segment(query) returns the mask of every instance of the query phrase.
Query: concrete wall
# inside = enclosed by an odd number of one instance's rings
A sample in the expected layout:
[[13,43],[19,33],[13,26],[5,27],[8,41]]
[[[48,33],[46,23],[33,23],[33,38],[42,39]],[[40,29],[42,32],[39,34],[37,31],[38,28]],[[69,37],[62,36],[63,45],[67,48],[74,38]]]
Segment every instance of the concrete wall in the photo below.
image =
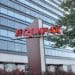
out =
[[0,53],[0,62],[9,62],[16,63],[14,62],[19,63],[28,63],[28,59],[27,56],[18,55],[8,54]]
[[62,64],[71,65],[75,65],[75,60],[73,59],[74,60],[70,59],[64,59],[60,57],[61,58],[53,58],[49,57],[51,58],[46,58],[46,64]]

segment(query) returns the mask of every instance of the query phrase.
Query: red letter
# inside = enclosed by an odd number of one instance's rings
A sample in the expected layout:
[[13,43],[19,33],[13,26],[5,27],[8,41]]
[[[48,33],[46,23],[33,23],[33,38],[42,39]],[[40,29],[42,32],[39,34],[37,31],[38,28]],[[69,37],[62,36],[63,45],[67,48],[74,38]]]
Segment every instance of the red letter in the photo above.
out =
[[57,26],[56,29],[56,33],[61,33],[60,30],[60,26]]
[[49,30],[49,32],[55,34],[56,32],[56,28],[55,27],[51,27]]
[[44,35],[46,31],[47,33],[48,29],[49,28],[40,28],[39,33],[39,34],[43,34]]
[[17,29],[16,32],[15,36],[17,37],[22,36],[22,31],[24,30],[20,29]]
[[39,28],[32,28],[32,30],[31,30],[33,35],[38,35],[39,33]]
[[25,29],[23,32],[23,36],[33,37],[31,36],[33,36],[32,33],[31,29],[27,28],[29,29]]
[[56,33],[60,33],[60,26],[54,26],[50,28],[49,31],[51,33],[55,34]]

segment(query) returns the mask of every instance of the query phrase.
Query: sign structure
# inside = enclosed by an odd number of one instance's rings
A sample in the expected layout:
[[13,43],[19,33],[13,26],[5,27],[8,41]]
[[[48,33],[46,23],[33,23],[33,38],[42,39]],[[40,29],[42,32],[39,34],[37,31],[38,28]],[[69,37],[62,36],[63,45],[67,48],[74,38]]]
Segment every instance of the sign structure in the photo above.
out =
[[[16,35],[15,33],[16,37],[20,37],[24,36],[25,39],[25,37],[29,38],[25,40],[27,40],[27,46],[28,54],[27,52],[28,56],[29,67],[29,71],[33,73],[35,75],[41,75],[42,74],[43,75],[44,72],[46,72],[46,63],[45,65],[46,62],[44,46],[44,37],[40,37],[42,36],[46,36],[44,35],[46,34],[50,35],[48,34],[52,35],[50,34],[57,35],[61,35],[61,30],[60,26],[53,26],[49,28],[47,28],[43,27],[43,24],[41,20],[39,19],[37,19],[29,25],[28,28],[24,29],[16,29]],[[40,38],[37,38],[38,37]]]
[[[43,72],[46,72],[46,68],[45,59],[45,55],[44,51],[45,53],[44,48],[44,41],[43,37],[38,38],[34,37],[36,38],[31,38],[27,39],[27,45],[28,53],[29,67],[29,71],[33,73],[35,74],[33,75],[41,75],[42,72],[42,75],[43,75]],[[40,19],[36,19],[32,24],[31,22],[31,26],[30,24],[28,28],[38,28],[38,29],[42,28],[43,23],[42,22]]]
[[47,33],[47,36],[54,35],[60,35],[61,34],[61,30],[60,26],[52,26],[51,28],[41,27],[43,28],[38,28],[34,27],[23,29],[17,29],[16,32],[16,37],[22,37],[20,36],[29,37],[31,38],[34,37],[46,36]]

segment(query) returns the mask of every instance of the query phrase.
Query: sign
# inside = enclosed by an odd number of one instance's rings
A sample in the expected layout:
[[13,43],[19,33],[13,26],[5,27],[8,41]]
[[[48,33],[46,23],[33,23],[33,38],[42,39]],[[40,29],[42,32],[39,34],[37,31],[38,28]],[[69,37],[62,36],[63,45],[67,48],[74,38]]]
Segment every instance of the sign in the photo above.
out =
[[[53,36],[57,35],[61,35],[61,27],[59,26],[53,26],[49,28],[43,27],[43,23],[42,20],[41,20],[37,18],[37,19],[32,22],[28,27],[29,28],[21,29],[16,29],[16,31],[15,36],[18,37],[25,37],[23,38],[27,37],[30,39],[26,39],[27,44],[27,48],[28,52],[27,51],[28,57],[29,67],[29,71],[33,73],[33,75],[44,75],[42,74],[46,72],[46,62],[45,53],[44,42],[44,38],[43,37],[48,35],[46,35],[46,34],[50,35],[48,34],[52,35],[51,34],[55,35]],[[35,37],[40,37],[42,38],[33,38]]]
[[61,27],[59,26],[53,26],[50,28],[44,28],[46,27],[42,28],[32,28],[20,29],[16,29],[16,35],[15,33],[16,37],[23,37],[21,36],[27,37],[31,37],[31,38],[35,36],[35,35],[38,36],[36,35],[41,36],[42,34],[42,36],[46,34],[47,34],[60,35],[61,33]]

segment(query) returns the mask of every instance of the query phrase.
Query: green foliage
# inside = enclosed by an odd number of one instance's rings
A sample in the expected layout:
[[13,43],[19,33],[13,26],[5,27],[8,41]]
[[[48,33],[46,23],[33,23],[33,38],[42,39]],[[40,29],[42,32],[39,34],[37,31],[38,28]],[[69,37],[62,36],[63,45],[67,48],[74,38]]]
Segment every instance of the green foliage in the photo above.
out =
[[64,0],[61,5],[61,7],[65,10],[63,11],[70,13],[68,14],[64,13],[64,16],[60,18],[57,22],[57,24],[59,24],[63,26],[66,26],[66,30],[64,31],[64,35],[60,37],[58,38],[60,39],[56,39],[56,42],[55,47],[60,47],[64,45],[68,45],[67,44],[71,47],[75,47],[75,40],[74,42],[75,36],[75,0]]

